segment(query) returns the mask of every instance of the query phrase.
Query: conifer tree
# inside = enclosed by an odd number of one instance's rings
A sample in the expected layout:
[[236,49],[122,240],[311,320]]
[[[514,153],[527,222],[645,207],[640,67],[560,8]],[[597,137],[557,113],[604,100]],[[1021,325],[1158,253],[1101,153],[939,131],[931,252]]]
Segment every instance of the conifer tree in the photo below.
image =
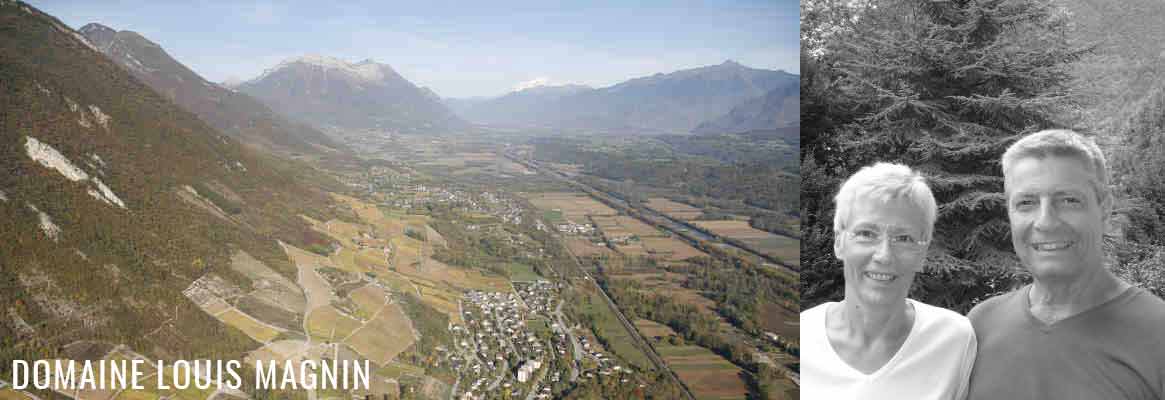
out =
[[832,255],[832,198],[840,181],[862,166],[878,161],[901,162],[924,173],[939,203],[939,214],[925,272],[915,284],[912,297],[965,312],[981,298],[1010,288],[1015,283],[1019,265],[1011,248],[999,159],[1005,147],[1024,134],[1056,126],[1050,110],[1065,103],[1070,64],[1087,51],[1070,45],[1067,14],[1047,0],[893,0],[852,6],[840,19],[819,18],[813,23],[834,25],[830,29],[816,28],[815,32],[828,32],[803,70],[802,97],[808,114],[803,117],[802,132],[810,146],[802,150],[804,188],[811,186],[803,215],[813,215],[811,226],[806,226],[803,254],[809,256],[803,281],[812,281],[802,295],[811,303],[841,298],[841,264]]

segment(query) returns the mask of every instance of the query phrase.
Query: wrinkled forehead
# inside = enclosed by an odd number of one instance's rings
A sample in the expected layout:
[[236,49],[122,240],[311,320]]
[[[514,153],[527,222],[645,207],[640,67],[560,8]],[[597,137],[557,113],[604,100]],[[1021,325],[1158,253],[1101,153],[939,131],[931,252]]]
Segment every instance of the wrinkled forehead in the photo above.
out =
[[1096,194],[1098,199],[1102,197],[1102,184],[1100,178],[1094,170],[1093,165],[1081,156],[1071,154],[1042,156],[1034,155],[1018,158],[1004,172],[1004,183],[1005,193],[1008,198],[1016,194],[1031,193],[1048,193],[1078,191],[1090,191]]

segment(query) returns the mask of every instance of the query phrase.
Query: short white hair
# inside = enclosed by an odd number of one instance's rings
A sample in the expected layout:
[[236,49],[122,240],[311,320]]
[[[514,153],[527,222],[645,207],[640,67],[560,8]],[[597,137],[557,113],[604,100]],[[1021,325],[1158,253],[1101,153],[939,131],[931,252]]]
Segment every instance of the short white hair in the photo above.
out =
[[1108,193],[1108,181],[1106,160],[1098,145],[1092,139],[1070,130],[1056,129],[1036,132],[1026,136],[1011,145],[1004,153],[1001,160],[1003,172],[1005,178],[1016,163],[1025,158],[1045,159],[1052,156],[1073,157],[1083,162],[1085,166],[1092,174],[1091,184],[1099,202],[1103,203]]
[[933,236],[933,226],[937,217],[937,203],[923,176],[905,165],[883,162],[879,162],[873,165],[864,167],[850,177],[843,183],[834,199],[835,203],[834,228],[835,233],[845,230],[854,205],[859,199],[884,203],[893,200],[904,200],[918,209],[924,217],[923,236],[928,242]]

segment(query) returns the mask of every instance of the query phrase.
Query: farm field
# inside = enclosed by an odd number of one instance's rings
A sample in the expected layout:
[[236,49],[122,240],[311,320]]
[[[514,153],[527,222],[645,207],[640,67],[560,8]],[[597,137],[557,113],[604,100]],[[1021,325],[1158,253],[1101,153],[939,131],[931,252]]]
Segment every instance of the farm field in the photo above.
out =
[[[678,261],[706,254],[678,239],[669,236],[665,233],[654,227],[629,216],[590,216],[592,220],[607,241],[614,244],[614,248],[620,253],[628,255],[653,257],[661,260]],[[577,255],[602,254],[603,250],[591,249],[583,243],[570,244]]]
[[391,362],[381,366],[377,371],[384,376],[390,378],[399,378],[406,375],[415,376],[420,376],[424,375],[424,370],[414,365],[397,362]]
[[383,306],[376,317],[357,330],[344,340],[345,343],[377,365],[383,365],[394,359],[396,355],[413,344],[416,340],[410,320],[403,313],[397,304],[391,303]]
[[542,279],[544,278],[535,272],[532,266],[519,263],[509,263],[510,276],[510,280],[515,282],[526,281],[534,281]]
[[272,306],[280,308],[292,313],[301,313],[305,304],[305,300],[298,286],[284,276],[279,274],[260,261],[243,251],[236,251],[231,258],[231,268],[250,279],[255,289],[251,294],[257,298]]
[[342,313],[333,306],[329,305],[310,311],[307,315],[307,321],[308,333],[314,338],[327,341],[339,341],[346,337],[361,326],[361,322]]
[[251,351],[246,357],[246,361],[248,365],[254,365],[255,360],[274,361],[281,364],[288,360],[297,361],[302,360],[309,350],[307,342],[302,340],[276,340],[258,349]]
[[799,319],[797,314],[781,306],[771,303],[762,303],[760,306],[760,317],[759,321],[762,330],[774,333],[783,337],[799,337]]
[[745,372],[731,362],[703,347],[689,345],[679,346],[674,346],[663,341],[656,344],[656,349],[668,365],[693,392],[698,399],[715,399],[719,400],[736,399],[745,399],[748,395],[747,385],[742,376]]
[[382,290],[371,285],[366,285],[358,289],[354,290],[349,294],[349,298],[367,315],[373,315],[382,308],[386,304],[388,300],[385,294]]
[[550,224],[558,224],[564,222],[564,216],[562,210],[547,210],[542,213],[543,220]]
[[552,211],[560,210],[565,218],[577,223],[584,222],[587,215],[610,216],[618,215],[617,211],[582,193],[558,192],[549,192],[545,193],[528,193],[524,195],[532,204],[540,209]]
[[509,177],[531,175],[536,173],[523,166],[493,152],[449,152],[444,149],[433,149],[429,151],[423,151],[415,153],[417,161],[416,166],[433,175],[446,176],[454,176],[464,179],[472,179],[475,175],[497,177]]
[[262,311],[278,318],[268,318],[277,321],[276,325],[284,325],[287,320],[294,320],[296,314],[281,309],[266,305],[249,294],[244,294],[240,288],[213,273],[209,273],[190,284],[182,293],[193,303],[210,316],[229,326],[236,328],[259,343],[266,343],[276,337],[285,330],[267,322],[263,321],[231,304],[227,299],[233,299],[253,310]]
[[629,232],[641,238],[648,237],[659,237],[666,235],[658,229],[639,220],[633,217],[621,215],[613,217],[614,221],[620,226]]
[[253,339],[261,343],[266,343],[278,336],[283,331],[261,322],[254,318],[235,309],[231,309],[214,316],[223,322],[242,331]]
[[566,245],[573,254],[579,257],[611,255],[613,255],[612,250],[605,246],[592,243],[590,240],[583,238],[569,237],[565,239]]
[[648,198],[647,207],[664,214],[674,219],[681,220],[691,220],[700,216],[703,212],[698,208],[682,203],[677,202],[664,198]]
[[[579,293],[585,297],[581,304],[574,305],[582,314],[589,315],[593,318],[596,328],[605,333],[608,342],[606,348],[626,362],[641,370],[651,370],[652,366],[646,355],[634,344],[634,340],[623,327],[600,294],[591,286],[584,284],[574,286]],[[596,340],[591,343],[601,343]]]
[[[334,195],[335,199],[347,205],[361,221],[357,223],[334,220],[324,222],[312,221],[315,229],[335,239],[342,247],[327,258],[300,251],[292,255],[297,264],[304,263],[319,266],[333,266],[338,269],[361,274],[366,274],[387,287],[400,292],[413,292],[425,303],[448,315],[452,322],[457,323],[461,321],[456,302],[463,290],[510,290],[509,280],[500,276],[485,274],[481,271],[448,266],[431,258],[434,246],[447,246],[445,239],[428,224],[429,216],[412,215],[370,204],[350,196]],[[423,232],[425,241],[418,240],[405,234],[406,229]],[[309,299],[309,309],[320,306],[323,299]],[[321,288],[329,287],[325,281]]]
[[776,258],[794,265],[799,265],[800,247],[800,242],[795,239],[778,235],[773,235],[766,238],[744,239],[742,242],[762,253]]
[[204,311],[213,316],[223,313],[232,308],[230,304],[223,300],[219,298],[210,299],[206,304],[200,305]]
[[637,243],[623,244],[616,244],[615,249],[620,253],[631,256],[648,256],[648,250],[644,247],[642,243],[635,242]]
[[272,305],[256,296],[256,291],[236,300],[235,305],[235,309],[256,319],[277,328],[282,330],[298,332],[302,330],[302,311],[293,312]]
[[709,221],[693,221],[692,224],[696,225],[722,236],[729,237],[741,240],[750,239],[763,239],[771,236],[775,236],[774,234],[753,228],[749,225],[747,221],[733,220],[713,220]]
[[705,253],[676,238],[664,237],[650,237],[642,239],[642,245],[653,255],[671,261],[678,261],[699,256],[705,256]]
[[665,339],[671,336],[675,336],[676,332],[667,326],[654,321],[640,318],[632,322],[645,338],[654,339]]
[[426,257],[418,264],[398,265],[395,271],[405,276],[430,282],[437,288],[441,284],[458,289],[476,289],[481,290],[504,291],[509,290],[509,283],[505,278],[493,275],[485,275],[481,271],[452,267],[433,259]]
[[750,227],[747,221],[729,220],[722,221],[690,221],[695,225],[721,236],[741,241],[756,250],[764,254],[769,255],[796,266],[799,265],[800,249],[800,244],[798,240],[774,234]]

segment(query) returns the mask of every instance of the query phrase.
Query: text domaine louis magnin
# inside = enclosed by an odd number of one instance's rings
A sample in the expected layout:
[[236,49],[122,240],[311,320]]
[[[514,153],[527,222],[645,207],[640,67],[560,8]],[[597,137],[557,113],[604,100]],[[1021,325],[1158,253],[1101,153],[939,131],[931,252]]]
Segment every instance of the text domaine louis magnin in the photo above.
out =
[[[148,385],[160,390],[193,388],[202,389],[240,389],[243,383],[241,375],[242,363],[238,360],[177,360],[170,363],[160,360],[151,365],[145,360],[140,359],[124,360],[75,360],[12,360],[10,382],[13,389],[90,390],[117,390],[128,389],[145,390]],[[370,366],[367,360],[360,362],[349,360],[327,361],[305,360],[298,363],[287,361],[282,364],[257,360],[254,365],[256,373],[254,383],[256,389],[304,390],[324,389],[359,390],[368,388]]]

